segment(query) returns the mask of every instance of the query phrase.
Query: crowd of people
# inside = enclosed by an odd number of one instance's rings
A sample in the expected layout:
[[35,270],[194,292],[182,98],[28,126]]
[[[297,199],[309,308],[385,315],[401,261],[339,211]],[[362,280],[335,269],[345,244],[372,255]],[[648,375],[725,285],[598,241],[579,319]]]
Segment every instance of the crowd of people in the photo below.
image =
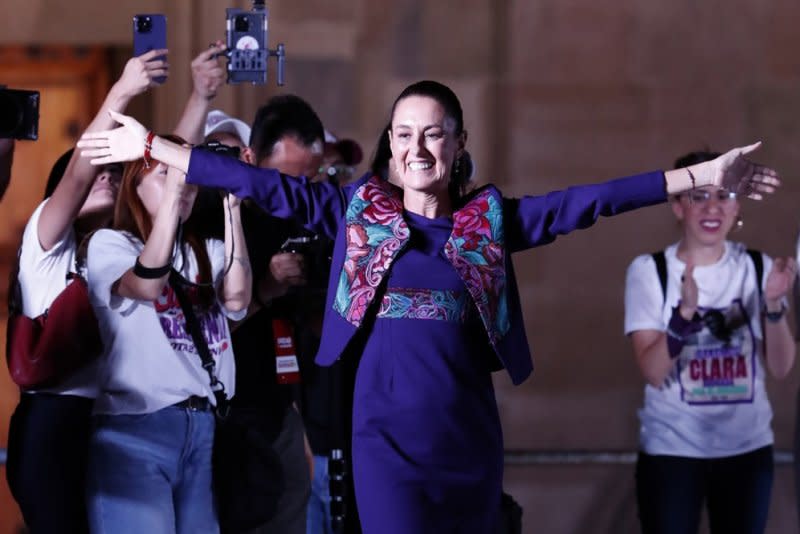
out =
[[492,184],[476,187],[461,104],[451,89],[433,80],[410,84],[395,99],[365,175],[353,175],[364,156],[357,142],[335,139],[308,103],[292,94],[277,95],[261,106],[250,124],[210,106],[225,81],[218,42],[192,61],[193,91],[173,132],[159,135],[123,113],[129,101],[168,74],[165,49],[130,59],[78,144],[54,165],[44,198],[25,227],[19,258],[16,308],[31,318],[44,313],[76,273],[84,276],[103,343],[102,355],[52,386],[23,390],[9,428],[8,482],[31,533],[235,532],[218,518],[214,488],[214,429],[229,412],[247,415],[251,434],[271,448],[278,466],[262,507],[271,513],[248,533],[501,533],[503,526],[503,437],[490,373],[504,369],[516,385],[527,379],[533,368],[511,254],[553,242],[558,236],[593,225],[600,218],[669,201],[682,229],[679,241],[660,252],[637,257],[629,267],[625,290],[625,328],[646,384],[636,478],[640,522],[645,533],[695,532],[705,502],[714,532],[764,532],[772,479],[771,408],[765,392],[765,372],[782,379],[792,370],[796,348],[785,314],[797,271],[794,258],[771,258],[728,239],[739,223],[739,200],[760,199],[780,187],[776,172],[749,159],[757,144],[721,153],[692,153],[667,172],[657,171],[535,196],[507,198]]

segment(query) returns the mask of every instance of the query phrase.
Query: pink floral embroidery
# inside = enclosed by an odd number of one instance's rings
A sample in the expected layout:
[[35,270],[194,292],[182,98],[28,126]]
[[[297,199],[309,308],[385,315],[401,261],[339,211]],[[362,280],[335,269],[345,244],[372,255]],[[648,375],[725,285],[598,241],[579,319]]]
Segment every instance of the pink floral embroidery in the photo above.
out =
[[506,287],[506,273],[501,203],[492,195],[490,190],[484,190],[453,215],[454,226],[450,237],[445,247],[445,253],[461,277],[474,301],[492,343],[496,344],[508,330],[510,325],[508,314]]
[[[378,287],[388,272],[394,260],[408,243],[410,232],[403,218],[400,189],[373,177],[356,191],[346,212],[346,258],[340,275],[333,307],[350,323],[359,327],[375,297]],[[453,230],[445,246],[445,254],[460,276],[477,308],[492,343],[496,344],[507,332],[510,326],[507,303],[505,251],[501,201],[491,190],[484,190],[453,215]],[[426,313],[426,308],[414,305],[415,315]]]
[[410,233],[407,225],[402,217],[402,202],[397,188],[377,178],[372,178],[355,192],[346,213],[346,258],[340,277],[334,302],[334,308],[349,322],[357,326],[361,324],[368,309],[375,297],[376,289],[391,266],[394,259],[408,241]]

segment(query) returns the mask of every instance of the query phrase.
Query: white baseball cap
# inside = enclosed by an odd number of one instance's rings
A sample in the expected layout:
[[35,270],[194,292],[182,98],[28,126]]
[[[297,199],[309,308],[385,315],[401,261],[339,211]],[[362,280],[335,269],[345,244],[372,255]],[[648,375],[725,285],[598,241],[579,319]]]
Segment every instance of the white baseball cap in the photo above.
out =
[[251,129],[246,123],[239,119],[231,117],[221,110],[210,110],[207,116],[205,126],[204,137],[207,137],[213,133],[224,132],[231,133],[237,135],[247,147],[250,142]]

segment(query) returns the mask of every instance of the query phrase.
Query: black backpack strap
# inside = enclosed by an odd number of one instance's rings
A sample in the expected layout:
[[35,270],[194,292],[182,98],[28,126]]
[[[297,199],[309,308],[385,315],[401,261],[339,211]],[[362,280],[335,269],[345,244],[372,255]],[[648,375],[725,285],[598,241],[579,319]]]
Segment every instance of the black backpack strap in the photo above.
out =
[[747,253],[750,257],[754,265],[759,298],[761,300],[763,291],[762,284],[764,269],[763,256],[761,252],[757,250],[751,249],[747,249]]
[[663,250],[660,250],[651,254],[655,264],[661,288],[664,301],[666,302],[667,286],[667,267],[665,255]]
[[230,404],[225,389],[225,385],[216,377],[216,365],[203,334],[198,320],[191,303],[184,289],[184,278],[174,269],[170,272],[169,283],[177,298],[183,312],[186,322],[186,329],[192,338],[203,367],[209,375],[209,381],[216,400],[216,410],[217,416],[224,419],[229,414]]

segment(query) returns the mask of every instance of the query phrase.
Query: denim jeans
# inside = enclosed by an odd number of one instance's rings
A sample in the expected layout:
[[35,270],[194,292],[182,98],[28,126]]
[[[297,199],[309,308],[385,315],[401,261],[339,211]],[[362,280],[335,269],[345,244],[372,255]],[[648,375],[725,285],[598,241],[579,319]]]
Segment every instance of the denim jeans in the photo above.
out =
[[215,423],[212,411],[196,411],[186,408],[168,407],[152,413],[137,415],[95,415],[93,432],[90,441],[87,499],[91,533],[128,534],[219,533],[213,494],[211,461]]
[[307,534],[332,534],[330,508],[330,497],[328,463],[328,456],[322,456],[314,455],[314,477],[311,484],[311,494],[308,505],[307,512]]

